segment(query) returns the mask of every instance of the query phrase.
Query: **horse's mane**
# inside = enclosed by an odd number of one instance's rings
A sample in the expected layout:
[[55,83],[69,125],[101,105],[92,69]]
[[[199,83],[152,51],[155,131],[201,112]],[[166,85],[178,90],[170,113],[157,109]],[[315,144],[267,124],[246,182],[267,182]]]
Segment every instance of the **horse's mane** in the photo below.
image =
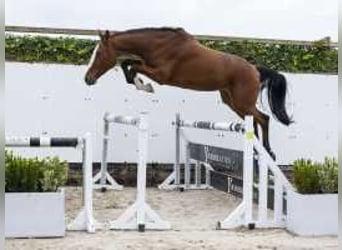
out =
[[114,36],[128,34],[132,34],[148,32],[171,32],[184,35],[189,35],[183,28],[179,27],[175,28],[169,27],[161,27],[157,28],[153,27],[149,27],[147,28],[142,28],[132,29],[124,31],[116,32],[113,34],[111,35]]

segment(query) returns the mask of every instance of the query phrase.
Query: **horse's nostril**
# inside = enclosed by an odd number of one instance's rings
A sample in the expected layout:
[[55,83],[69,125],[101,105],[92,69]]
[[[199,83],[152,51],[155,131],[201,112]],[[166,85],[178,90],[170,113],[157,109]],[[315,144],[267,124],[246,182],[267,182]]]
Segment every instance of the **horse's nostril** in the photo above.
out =
[[85,81],[87,85],[94,85],[95,84],[95,80],[88,77],[85,77]]
[[90,85],[91,83],[91,79],[90,78],[86,76],[84,79],[87,85]]

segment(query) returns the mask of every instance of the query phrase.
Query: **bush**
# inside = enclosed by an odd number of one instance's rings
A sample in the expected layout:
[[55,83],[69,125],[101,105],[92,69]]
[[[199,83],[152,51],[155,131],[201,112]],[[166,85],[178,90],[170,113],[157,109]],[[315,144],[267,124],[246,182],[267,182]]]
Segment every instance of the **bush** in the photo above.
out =
[[326,157],[324,163],[314,162],[310,161],[312,160],[302,159],[296,160],[293,164],[293,182],[299,193],[307,194],[312,193],[336,193],[338,189],[338,165],[336,159]]
[[68,166],[67,162],[61,160],[57,157],[48,157],[43,159],[33,158],[24,158],[20,156],[14,155],[12,151],[5,151],[5,192],[54,192],[61,186],[65,184],[67,177]]
[[338,189],[338,163],[336,159],[326,157],[321,167],[318,171],[320,178],[320,183],[322,190],[322,192],[327,193],[337,193]]
[[302,193],[319,193],[320,191],[320,187],[318,171],[317,172],[318,165],[311,162],[311,160],[310,160],[301,159],[294,162],[293,172],[293,176],[294,184],[299,192]]

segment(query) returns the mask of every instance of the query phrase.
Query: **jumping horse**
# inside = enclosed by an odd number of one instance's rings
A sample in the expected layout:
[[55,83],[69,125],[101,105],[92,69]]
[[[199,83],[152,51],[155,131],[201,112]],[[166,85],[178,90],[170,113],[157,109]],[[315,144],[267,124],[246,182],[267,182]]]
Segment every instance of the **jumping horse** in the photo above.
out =
[[130,59],[123,60],[121,64],[127,83],[135,84],[138,89],[153,92],[151,84],[144,84],[141,79],[137,77],[137,73],[143,74],[161,85],[167,85],[200,91],[219,91],[223,102],[227,105],[242,118],[247,115],[252,115],[254,119],[254,130],[258,137],[258,124],[261,126],[263,145],[275,160],[275,156],[271,149],[269,141],[269,116],[257,109],[256,104],[259,93],[266,87],[270,108],[276,119],[286,126],[293,122],[286,112],[285,103],[287,88],[286,78],[276,71],[262,66],[255,66],[238,56],[214,50],[201,45],[194,37],[181,28],[143,28],[111,33],[109,31],[99,32],[100,40],[95,48],[85,76],[86,85],[94,85],[98,78],[116,65],[118,57],[130,55]]

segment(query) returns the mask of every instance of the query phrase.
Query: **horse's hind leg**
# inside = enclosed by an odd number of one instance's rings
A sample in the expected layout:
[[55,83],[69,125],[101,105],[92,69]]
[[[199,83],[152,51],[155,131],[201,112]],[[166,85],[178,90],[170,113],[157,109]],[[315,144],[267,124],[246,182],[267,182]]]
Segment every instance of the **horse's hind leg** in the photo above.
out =
[[257,138],[259,138],[258,123],[257,124],[256,119],[253,119],[253,122],[254,132]]
[[[273,159],[275,160],[275,154],[272,152],[269,141],[269,116],[263,113],[256,108],[255,108],[252,113],[254,120],[255,121],[259,124],[260,124],[262,131],[262,137],[263,145]],[[255,124],[254,122],[254,130],[257,131],[257,126],[256,122]],[[257,134],[257,132],[256,131],[256,136]]]
[[256,125],[260,124],[262,131],[262,133],[263,145],[273,159],[275,159],[275,155],[271,150],[269,142],[269,116],[259,111],[258,109],[254,108],[253,108],[251,112],[250,109],[240,109],[234,105],[234,102],[232,96],[228,90],[222,89],[224,90],[220,90],[221,97],[223,102],[227,105],[231,107],[233,111],[235,111],[243,120],[245,115],[252,115],[254,118],[253,124],[254,128],[255,135],[259,138],[258,131],[258,126]]

